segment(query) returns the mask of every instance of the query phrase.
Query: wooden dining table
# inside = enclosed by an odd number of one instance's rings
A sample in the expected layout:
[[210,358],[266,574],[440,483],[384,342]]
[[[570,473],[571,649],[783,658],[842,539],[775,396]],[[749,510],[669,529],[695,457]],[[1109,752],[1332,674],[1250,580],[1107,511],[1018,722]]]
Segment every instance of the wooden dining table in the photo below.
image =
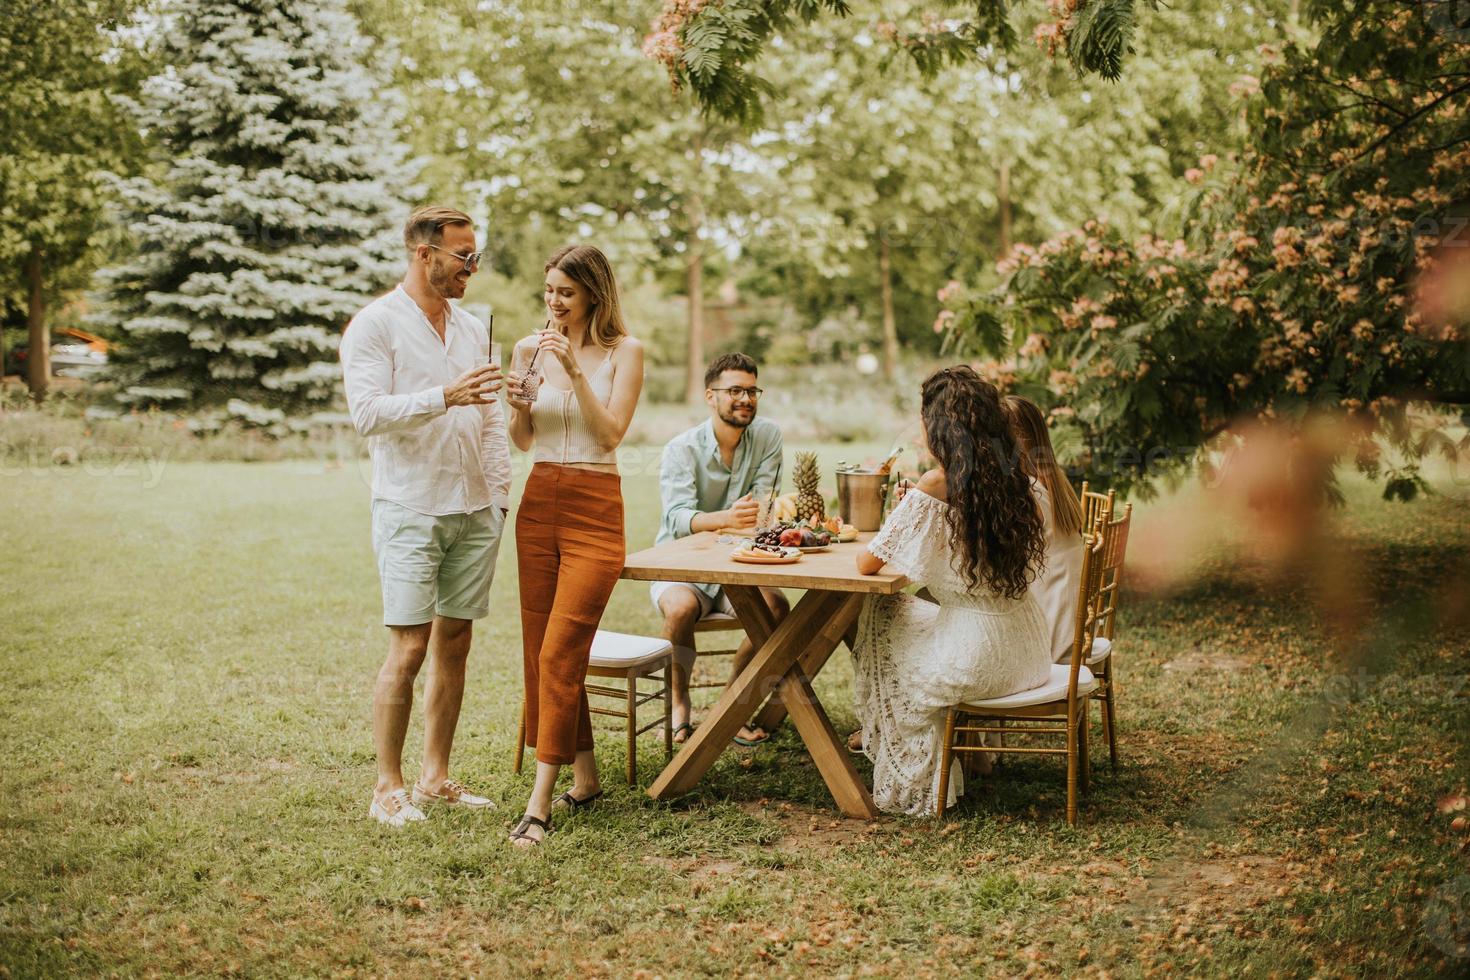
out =
[[[877,816],[870,792],[854,767],[844,741],[838,737],[811,683],[858,617],[865,595],[895,595],[909,583],[903,576],[893,574],[861,575],[856,570],[855,557],[874,534],[862,533],[855,542],[834,543],[827,552],[809,553],[793,564],[749,565],[733,560],[734,539],[711,532],[700,532],[627,556],[622,579],[722,585],[744,630],[757,648],[752,658],[648,790],[653,799],[667,799],[690,791],[748,720],[771,732],[788,714],[839,808],[849,816],[871,820]],[[759,588],[804,589],[804,595],[778,625]]]

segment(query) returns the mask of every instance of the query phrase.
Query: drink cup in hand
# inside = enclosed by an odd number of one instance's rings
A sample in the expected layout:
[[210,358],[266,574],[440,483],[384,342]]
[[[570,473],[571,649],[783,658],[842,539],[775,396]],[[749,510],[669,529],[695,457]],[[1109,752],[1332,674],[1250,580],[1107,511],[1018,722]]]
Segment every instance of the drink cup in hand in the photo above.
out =
[[473,367],[443,389],[446,407],[467,406],[482,404],[488,400],[494,400],[496,391],[502,386],[498,368],[491,365],[482,363]]
[[517,377],[517,390],[513,393],[516,400],[528,404],[534,402],[538,395],[541,378],[535,366],[537,348],[533,345],[521,344],[516,347],[513,356],[513,372]]

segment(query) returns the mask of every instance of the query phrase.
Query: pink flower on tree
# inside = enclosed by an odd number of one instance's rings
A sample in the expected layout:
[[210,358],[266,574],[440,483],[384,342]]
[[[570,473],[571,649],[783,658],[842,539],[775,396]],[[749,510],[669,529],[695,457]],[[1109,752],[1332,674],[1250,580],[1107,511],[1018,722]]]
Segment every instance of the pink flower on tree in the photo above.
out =
[[1036,357],[1044,354],[1049,345],[1046,337],[1042,334],[1033,332],[1027,336],[1026,340],[1019,349],[1019,355],[1023,357]]

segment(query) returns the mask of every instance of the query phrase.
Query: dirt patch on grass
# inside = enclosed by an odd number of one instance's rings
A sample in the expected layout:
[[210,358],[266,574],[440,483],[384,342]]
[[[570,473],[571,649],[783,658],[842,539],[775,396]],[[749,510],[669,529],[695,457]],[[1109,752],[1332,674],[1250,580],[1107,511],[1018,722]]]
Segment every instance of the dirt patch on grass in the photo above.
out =
[[789,803],[762,800],[742,805],[742,809],[763,819],[776,819],[781,825],[782,837],[773,845],[778,849],[790,852],[867,844],[880,828],[881,823],[835,816],[832,809],[816,809],[798,806]]
[[[741,809],[764,820],[775,820],[780,826],[781,836],[768,846],[771,853],[786,857],[804,853],[831,853],[832,849],[869,844],[880,829],[880,823],[836,817],[831,810],[807,808],[783,802],[761,800],[742,804]],[[701,885],[751,874],[768,875],[773,869],[769,866],[757,868],[738,860],[709,856],[670,857],[644,856],[642,863],[660,868]]]
[[702,882],[735,876],[750,869],[742,862],[733,860],[702,857],[672,858],[653,856],[645,856],[641,859],[644,864],[661,868],[669,872],[689,879],[695,882]]

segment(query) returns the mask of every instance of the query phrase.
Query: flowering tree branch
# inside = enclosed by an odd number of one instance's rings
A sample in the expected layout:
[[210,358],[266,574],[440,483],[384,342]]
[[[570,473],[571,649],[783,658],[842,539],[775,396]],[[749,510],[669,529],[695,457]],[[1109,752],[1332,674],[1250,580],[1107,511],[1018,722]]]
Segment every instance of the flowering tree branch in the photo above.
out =
[[[823,15],[847,17],[851,10],[846,0],[667,0],[644,43],[644,54],[666,65],[674,89],[688,88],[708,114],[750,124],[760,117],[762,97],[770,88],[751,68],[772,36],[797,22],[808,23]],[[946,65],[985,58],[1013,47],[1017,40],[1009,0],[971,0],[967,3],[935,3],[935,11],[925,12],[917,29],[903,29],[890,22],[878,23],[876,33],[905,53],[926,76],[933,76]],[[1159,0],[1045,0],[1051,17],[1035,33],[1035,41],[1053,56],[1064,52],[1079,73],[1097,73],[1110,80],[1119,78],[1135,32],[1137,7],[1142,3],[1156,9]],[[964,17],[943,17],[963,7]]]

